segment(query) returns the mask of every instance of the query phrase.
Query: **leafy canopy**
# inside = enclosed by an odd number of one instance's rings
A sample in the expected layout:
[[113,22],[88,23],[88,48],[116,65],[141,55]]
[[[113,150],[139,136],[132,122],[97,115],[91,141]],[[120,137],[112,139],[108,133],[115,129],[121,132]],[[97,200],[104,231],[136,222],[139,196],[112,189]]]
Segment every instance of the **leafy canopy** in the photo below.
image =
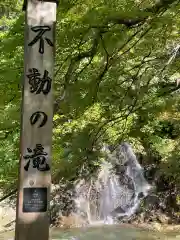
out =
[[[56,56],[54,90],[55,97],[54,106],[53,153],[53,171],[54,177],[57,181],[61,178],[74,178],[94,172],[97,167],[100,156],[99,150],[104,143],[111,144],[119,144],[123,139],[131,142],[136,150],[148,156],[149,149],[158,152],[161,157],[162,170],[168,175],[176,174],[176,178],[180,178],[179,146],[179,103],[180,99],[178,91],[179,86],[176,81],[179,77],[179,26],[180,22],[179,13],[179,1],[169,0],[162,0],[158,1],[150,0],[141,1],[121,0],[108,1],[104,0],[88,1],[76,0],[61,0],[57,11],[56,42]],[[23,80],[23,48],[24,14],[21,10],[22,6],[22,1],[9,0],[0,4],[0,49],[1,53],[0,86],[1,97],[0,102],[0,135],[1,141],[0,150],[1,178],[2,187],[11,185],[17,178],[17,169],[19,158],[19,142],[21,99],[21,84]]]

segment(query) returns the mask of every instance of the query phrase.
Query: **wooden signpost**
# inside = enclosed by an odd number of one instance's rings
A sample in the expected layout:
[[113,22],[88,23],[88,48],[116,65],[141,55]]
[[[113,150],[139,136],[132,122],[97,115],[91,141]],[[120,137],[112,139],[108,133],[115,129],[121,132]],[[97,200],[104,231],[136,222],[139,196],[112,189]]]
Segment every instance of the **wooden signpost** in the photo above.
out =
[[51,178],[51,158],[52,136],[53,101],[53,96],[52,91],[53,85],[54,55],[54,50],[55,40],[54,42],[57,2],[54,0],[25,0],[23,8],[25,12],[25,42],[24,65],[24,80],[23,85],[22,108],[21,137],[21,145],[20,149],[21,153],[20,160],[19,183],[18,190],[16,219],[15,240],[49,240],[49,209]]

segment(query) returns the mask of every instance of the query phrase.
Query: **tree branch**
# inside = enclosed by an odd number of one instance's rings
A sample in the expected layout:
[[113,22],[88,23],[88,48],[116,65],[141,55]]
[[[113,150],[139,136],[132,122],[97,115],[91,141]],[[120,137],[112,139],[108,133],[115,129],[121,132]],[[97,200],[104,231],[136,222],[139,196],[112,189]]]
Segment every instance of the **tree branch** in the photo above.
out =
[[127,18],[122,18],[118,16],[117,16],[113,18],[109,19],[109,23],[110,22],[118,24],[122,24],[126,26],[127,27],[132,27],[138,24],[145,22],[152,14],[154,15],[159,13],[163,10],[167,9],[171,5],[176,2],[178,1],[176,0],[160,0],[160,1],[151,7],[149,7],[140,11],[140,14],[147,13],[147,16],[143,17]]

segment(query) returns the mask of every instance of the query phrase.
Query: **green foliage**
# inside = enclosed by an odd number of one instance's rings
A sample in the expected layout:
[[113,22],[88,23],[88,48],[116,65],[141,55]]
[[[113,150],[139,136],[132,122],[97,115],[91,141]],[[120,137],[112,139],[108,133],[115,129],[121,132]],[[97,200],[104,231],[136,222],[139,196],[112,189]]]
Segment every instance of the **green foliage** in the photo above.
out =
[[[95,171],[101,158],[99,151],[103,143],[118,144],[124,140],[130,141],[138,151],[147,152],[149,147],[160,153],[162,164],[162,171],[172,175],[179,179],[180,167],[178,150],[179,142],[179,126],[180,122],[179,109],[180,98],[178,92],[179,86],[176,85],[176,80],[179,76],[179,27],[180,21],[178,13],[179,3],[172,0],[150,1],[146,0],[142,2],[122,0],[108,1],[103,0],[89,1],[67,1],[61,0],[57,15],[56,50],[55,83],[54,82],[55,101],[54,106],[55,110],[53,136],[53,174],[57,181],[64,177],[69,179],[88,174]],[[1,68],[0,73],[0,92],[1,96],[0,103],[0,137],[1,141],[0,150],[0,163],[1,167],[0,178],[3,186],[7,187],[17,179],[17,174],[19,154],[18,148],[19,136],[21,96],[21,85],[23,70],[23,43],[24,15],[21,10],[21,2],[10,0],[3,4],[3,10],[0,16],[0,25],[4,26],[0,31]]]

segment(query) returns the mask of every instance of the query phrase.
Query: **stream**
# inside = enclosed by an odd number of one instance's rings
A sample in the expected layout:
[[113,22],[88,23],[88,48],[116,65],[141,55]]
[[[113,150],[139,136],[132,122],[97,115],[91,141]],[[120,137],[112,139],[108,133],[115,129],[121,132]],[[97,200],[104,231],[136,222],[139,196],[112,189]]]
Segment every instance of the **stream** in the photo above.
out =
[[[105,226],[100,226],[85,228],[68,229],[64,230],[60,229],[55,229],[51,230],[50,235],[50,239],[55,240],[180,240],[180,232],[163,233],[141,229],[133,227],[127,226],[129,227],[120,226],[115,225],[117,226],[110,225],[112,226],[103,225]],[[7,232],[5,233],[1,233],[0,236],[0,240],[13,240],[14,234],[14,232]]]
[[157,240],[155,239],[164,240],[180,240],[180,233],[174,233],[168,234],[155,232],[136,228],[134,227],[130,228],[132,227],[108,226],[98,226],[100,227],[95,227],[80,229],[70,229],[68,232],[67,230],[61,231],[55,230],[52,234],[52,239],[57,240],[59,239],[64,240],[122,240]]

